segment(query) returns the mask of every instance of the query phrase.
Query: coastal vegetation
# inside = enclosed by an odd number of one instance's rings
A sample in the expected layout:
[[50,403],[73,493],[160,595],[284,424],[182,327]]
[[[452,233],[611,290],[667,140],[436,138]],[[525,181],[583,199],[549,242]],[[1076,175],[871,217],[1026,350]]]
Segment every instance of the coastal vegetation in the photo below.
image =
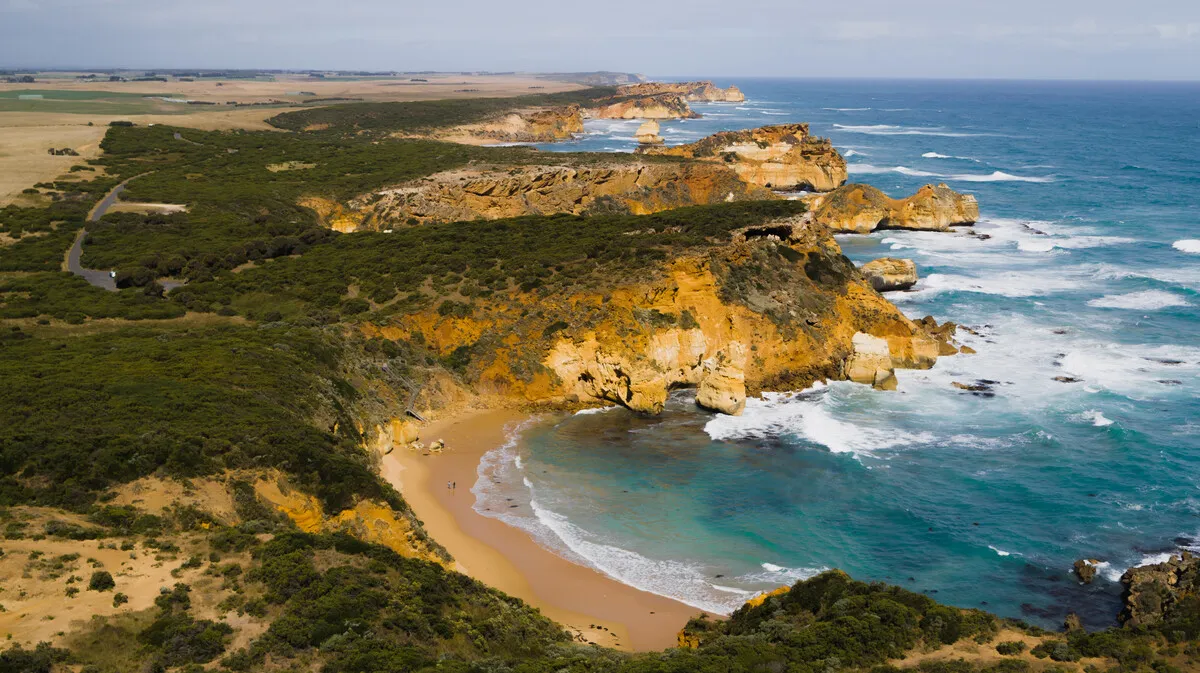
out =
[[[551,301],[586,292],[610,307],[614,288],[653,276],[674,260],[728,246],[736,235],[774,220],[731,260],[713,260],[721,300],[756,308],[773,322],[799,332],[815,327],[804,316],[845,293],[855,271],[840,253],[794,250],[776,221],[804,214],[803,203],[777,200],[694,206],[640,216],[599,207],[584,215],[553,214],[468,222],[398,223],[392,232],[337,233],[300,200],[312,196],[342,203],[380,188],[478,162],[505,166],[538,165],[545,156],[525,148],[477,148],[387,135],[473,121],[517,106],[583,103],[612,92],[592,90],[515,99],[401,104],[353,104],[288,113],[272,120],[283,132],[206,132],[162,126],[112,126],[86,180],[41,183],[47,204],[0,209],[0,518],[5,558],[23,555],[24,569],[69,601],[100,597],[111,610],[52,636],[54,643],[16,643],[0,652],[0,673],[11,671],[376,671],[672,673],[684,671],[1002,673],[1096,670],[1167,673],[1197,666],[1200,606],[1190,597],[1152,626],[1059,634],[940,604],[924,595],[830,571],[749,604],[726,619],[698,617],[682,627],[679,648],[635,655],[583,643],[523,602],[448,568],[401,495],[379,476],[367,425],[401,416],[411,389],[465,386],[465,374],[501,342],[487,333],[445,354],[430,346],[417,328],[386,339],[369,330],[419,313],[464,320],[503,300],[538,318],[532,333],[546,342],[592,319],[549,309]],[[381,503],[406,533],[386,546],[329,529],[329,520],[365,503]],[[128,179],[128,200],[188,205],[186,213],[115,213],[85,224],[89,212],[110,189]],[[165,574],[161,590],[146,598],[120,569],[79,558],[93,551],[117,552]],[[109,293],[61,270],[65,253],[85,225],[84,266],[116,270],[121,290]],[[698,329],[702,315],[634,307],[632,321],[655,328]],[[175,483],[188,501],[148,504],[146,483]],[[624,159],[570,154],[554,159],[580,166]],[[212,490],[231,503],[225,512],[199,496]],[[541,363],[518,361],[512,369],[532,379]],[[63,543],[79,547],[74,556],[37,547]],[[188,281],[167,294],[160,283],[167,277]],[[284,504],[263,494],[276,488]]]

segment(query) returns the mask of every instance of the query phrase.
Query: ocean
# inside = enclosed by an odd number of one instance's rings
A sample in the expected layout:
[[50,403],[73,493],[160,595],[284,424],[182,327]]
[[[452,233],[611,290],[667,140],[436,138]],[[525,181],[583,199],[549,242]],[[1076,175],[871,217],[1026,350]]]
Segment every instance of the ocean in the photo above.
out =
[[[748,99],[742,104],[696,104],[703,119],[665,122],[661,133],[669,144],[693,141],[716,131],[804,121],[846,155],[851,177],[900,198],[933,181],[977,195],[983,218],[973,229],[942,233],[888,231],[838,237],[844,251],[856,264],[887,255],[915,259],[922,279],[913,290],[888,295],[911,318],[929,315],[972,328],[958,337],[979,354],[942,358],[930,371],[898,371],[899,390],[885,393],[842,381],[750,400],[742,417],[717,416],[696,409],[688,392],[676,392],[663,415],[651,418],[616,409],[540,417],[512,429],[510,442],[484,456],[475,486],[476,510],[524,529],[553,551],[639,588],[724,614],[752,595],[830,568],[841,568],[859,579],[891,582],[948,603],[1055,627],[1073,610],[1092,629],[1116,623],[1124,569],[1200,544],[1200,103],[1199,84],[935,81],[738,80]],[[577,140],[539,147],[551,151],[632,151],[638,122],[592,120]],[[1095,583],[1081,586],[1070,570],[1079,557],[1104,561]],[[988,387],[976,393],[955,388],[953,382]]]

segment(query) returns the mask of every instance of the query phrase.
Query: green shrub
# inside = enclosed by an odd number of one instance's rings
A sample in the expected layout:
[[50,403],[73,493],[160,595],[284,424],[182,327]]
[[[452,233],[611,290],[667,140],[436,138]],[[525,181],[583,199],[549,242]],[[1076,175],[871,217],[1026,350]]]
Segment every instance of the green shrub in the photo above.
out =
[[90,578],[88,585],[89,590],[102,592],[111,590],[116,586],[115,582],[111,574],[107,571],[94,571]]

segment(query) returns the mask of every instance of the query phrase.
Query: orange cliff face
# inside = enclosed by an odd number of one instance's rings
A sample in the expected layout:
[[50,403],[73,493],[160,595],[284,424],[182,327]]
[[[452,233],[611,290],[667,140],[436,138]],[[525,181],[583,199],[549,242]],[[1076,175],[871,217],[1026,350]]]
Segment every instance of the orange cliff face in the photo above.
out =
[[[583,214],[598,207],[641,215],[684,206],[746,200],[775,198],[769,191],[742,181],[737,174],[725,167],[700,163],[655,163],[635,160],[577,167],[562,165],[475,167],[441,173],[360,197],[349,204],[360,229],[369,221],[371,228],[385,229],[403,226],[412,221],[453,221],[561,213]],[[344,215],[338,222],[352,221]]]
[[724,89],[717,87],[710,81],[696,81],[677,83],[657,83],[653,82],[630,84],[618,87],[618,96],[653,96],[665,94],[674,94],[683,96],[688,102],[743,102],[746,98],[739,88],[734,86]]
[[701,116],[692,110],[684,96],[675,92],[650,96],[645,96],[618,100],[588,109],[585,114],[589,117],[604,119],[653,119],[657,120],[674,119],[690,119],[697,118]]
[[[798,390],[819,380],[852,378],[870,384],[885,382],[895,367],[931,367],[942,348],[933,332],[907,318],[869,286],[840,251],[828,230],[798,217],[781,220],[740,233],[728,244],[681,255],[633,277],[598,279],[574,290],[541,296],[532,294],[476,301],[470,316],[442,316],[433,308],[384,324],[363,327],[368,336],[419,340],[444,357],[466,346],[475,355],[462,380],[488,405],[544,405],[572,408],[614,403],[644,413],[659,413],[673,387],[696,387],[700,405],[725,413],[740,414],[747,396],[766,390]],[[859,343],[866,343],[869,353],[858,353]]]
[[744,181],[770,189],[782,190],[803,189],[814,191],[830,191],[844,184],[847,178],[846,163],[828,139],[810,136],[808,124],[788,124],[771,126],[750,130],[718,133],[691,144],[669,147],[653,147],[639,148],[639,153],[692,158],[729,165]]
[[979,217],[979,206],[974,196],[958,193],[944,184],[922,186],[913,196],[903,199],[892,199],[875,187],[862,184],[852,184],[810,200],[814,220],[837,233],[869,233],[877,228],[902,229],[934,231],[948,231],[952,226],[973,224]]
[[436,131],[431,136],[437,139],[465,144],[480,145],[503,143],[532,142],[551,142],[570,139],[573,135],[584,131],[582,109],[577,105],[549,108],[535,108],[514,111],[480,123],[464,125]]

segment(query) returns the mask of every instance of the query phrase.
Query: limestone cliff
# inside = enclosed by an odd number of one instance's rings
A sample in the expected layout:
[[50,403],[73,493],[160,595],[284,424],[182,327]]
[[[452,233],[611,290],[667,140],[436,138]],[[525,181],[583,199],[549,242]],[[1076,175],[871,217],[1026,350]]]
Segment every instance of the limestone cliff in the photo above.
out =
[[889,258],[880,258],[864,264],[860,269],[863,275],[876,290],[882,292],[888,291],[905,290],[912,288],[918,282],[918,275],[915,262],[909,259]]
[[683,96],[688,102],[744,102],[745,96],[735,85],[725,89],[718,88],[710,81],[695,81],[678,83],[655,83],[657,82],[631,84],[618,87],[618,96],[655,96],[665,94],[674,94]]
[[814,220],[839,233],[869,233],[877,228],[946,231],[952,226],[972,224],[979,219],[979,206],[974,196],[958,193],[944,184],[922,186],[913,196],[903,199],[892,199],[875,187],[862,184],[849,184],[825,195],[814,197],[810,202]]
[[[795,216],[737,233],[729,243],[674,256],[655,270],[578,286],[572,291],[543,295],[519,293],[475,301],[469,315],[441,315],[433,307],[386,324],[364,326],[367,336],[418,340],[443,357],[466,347],[475,357],[462,376],[488,404],[529,404],[577,407],[615,403],[643,413],[659,413],[673,387],[698,387],[700,404],[725,413],[739,413],[747,396],[766,390],[795,390],[819,380],[852,378],[883,387],[895,367],[931,367],[940,352],[938,340],[925,325],[914,323],[872,289],[847,260],[827,229]],[[862,335],[875,345],[870,363],[860,362]],[[855,372],[869,365],[870,381]]]
[[847,176],[845,161],[828,140],[810,136],[808,124],[785,124],[749,130],[718,133],[691,144],[672,147],[653,147],[639,148],[639,153],[686,157],[720,163],[728,166],[749,183],[776,190],[806,189],[812,191],[827,191],[835,189],[845,183]]
[[536,108],[512,111],[502,116],[479,123],[459,126],[434,132],[431,137],[452,142],[481,145],[488,144],[527,142],[550,142],[569,139],[575,134],[584,132],[582,111],[578,104],[555,108]]
[[671,93],[652,96],[646,96],[614,100],[589,109],[584,114],[589,117],[603,119],[698,119],[700,115],[692,110],[683,95]]
[[639,127],[635,133],[635,137],[640,144],[649,145],[660,145],[664,143],[664,139],[659,135],[661,128],[658,122],[654,120],[648,120]]
[[733,171],[723,167],[699,163],[676,164],[629,161],[586,166],[548,165],[513,167],[480,166],[443,173],[360,197],[350,204],[363,221],[370,222],[369,228],[386,229],[412,222],[487,219],[535,214],[573,213],[581,214],[597,208],[643,214],[689,205],[772,198],[767,190],[744,183]]

